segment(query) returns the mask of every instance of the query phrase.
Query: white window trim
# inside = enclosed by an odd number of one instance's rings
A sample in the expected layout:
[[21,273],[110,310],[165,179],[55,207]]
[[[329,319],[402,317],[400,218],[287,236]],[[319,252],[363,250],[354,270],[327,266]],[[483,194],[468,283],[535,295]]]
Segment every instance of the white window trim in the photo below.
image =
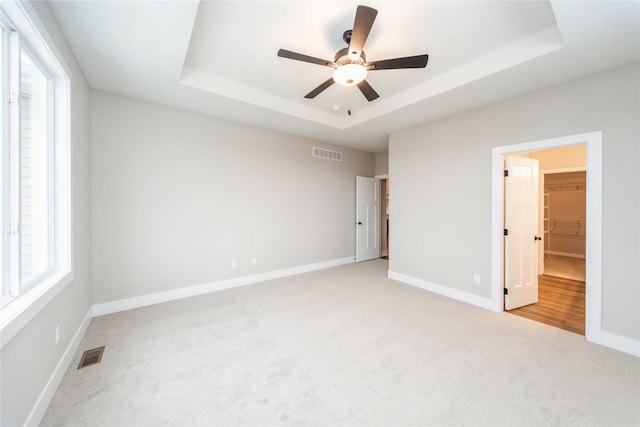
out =
[[54,129],[54,174],[55,178],[53,191],[55,196],[54,211],[55,224],[53,229],[55,258],[54,272],[44,280],[19,296],[0,310],[0,327],[1,349],[32,319],[58,295],[73,279],[73,243],[72,220],[73,204],[71,186],[71,140],[70,123],[71,83],[72,75],[69,69],[31,4],[14,0],[2,0],[2,11],[7,19],[11,22],[30,52],[37,56],[41,65],[50,69],[45,70],[51,75],[54,97],[53,115]]

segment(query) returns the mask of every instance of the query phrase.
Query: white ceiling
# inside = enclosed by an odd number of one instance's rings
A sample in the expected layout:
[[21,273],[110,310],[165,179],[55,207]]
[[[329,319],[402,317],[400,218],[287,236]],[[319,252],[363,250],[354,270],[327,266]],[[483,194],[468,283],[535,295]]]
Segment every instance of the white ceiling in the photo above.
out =
[[[640,60],[640,2],[586,1],[373,1],[369,2],[341,1],[51,1],[51,7],[91,86],[98,89],[374,152],[385,151],[392,131],[631,62]],[[332,68],[277,57],[280,48],[330,60],[343,47],[342,32],[352,28],[357,4],[365,4],[378,10],[378,15],[365,46],[368,61],[429,53],[429,63],[425,69],[371,71],[366,79],[381,96],[370,103],[357,91],[334,84],[311,101],[303,96],[331,76]]]

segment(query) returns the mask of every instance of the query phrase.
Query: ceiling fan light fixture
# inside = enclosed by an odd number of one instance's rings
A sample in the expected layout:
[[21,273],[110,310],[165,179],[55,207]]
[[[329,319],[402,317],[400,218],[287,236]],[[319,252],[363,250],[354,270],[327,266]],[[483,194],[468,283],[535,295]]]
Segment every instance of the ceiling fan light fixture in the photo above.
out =
[[357,64],[346,64],[337,68],[333,74],[333,78],[335,82],[343,86],[352,86],[356,85],[361,82],[366,78],[367,74],[367,69],[363,65]]

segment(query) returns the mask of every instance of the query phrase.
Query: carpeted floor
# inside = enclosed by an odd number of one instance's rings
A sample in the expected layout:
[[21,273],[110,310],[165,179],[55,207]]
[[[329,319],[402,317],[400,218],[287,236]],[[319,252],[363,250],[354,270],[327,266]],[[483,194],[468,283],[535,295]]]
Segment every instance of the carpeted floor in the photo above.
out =
[[586,275],[586,264],[585,259],[570,257],[555,255],[545,255],[544,262],[544,274],[552,276],[565,278],[584,282]]
[[[522,318],[480,309],[387,279],[388,261],[377,260],[329,269],[106,316],[94,319],[44,418],[44,426],[242,426],[299,425],[305,426],[528,425],[586,425],[636,426],[640,424],[640,358],[586,342],[581,336]],[[82,350],[107,345],[101,364],[76,370]]]

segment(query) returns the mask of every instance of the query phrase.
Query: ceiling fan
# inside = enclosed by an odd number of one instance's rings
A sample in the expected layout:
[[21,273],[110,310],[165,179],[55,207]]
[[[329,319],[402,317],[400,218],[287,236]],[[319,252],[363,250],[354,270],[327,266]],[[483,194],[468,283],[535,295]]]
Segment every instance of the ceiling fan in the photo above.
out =
[[278,50],[278,56],[286,58],[334,68],[333,76],[308,93],[305,98],[310,99],[314,98],[334,83],[346,86],[357,86],[369,102],[376,99],[380,96],[365,79],[368,71],[395,69],[422,68],[426,67],[428,59],[428,54],[414,56],[368,62],[363,48],[378,13],[376,9],[360,5],[357,9],[353,29],[344,32],[343,39],[349,46],[336,52],[333,61],[326,60],[282,49]]

